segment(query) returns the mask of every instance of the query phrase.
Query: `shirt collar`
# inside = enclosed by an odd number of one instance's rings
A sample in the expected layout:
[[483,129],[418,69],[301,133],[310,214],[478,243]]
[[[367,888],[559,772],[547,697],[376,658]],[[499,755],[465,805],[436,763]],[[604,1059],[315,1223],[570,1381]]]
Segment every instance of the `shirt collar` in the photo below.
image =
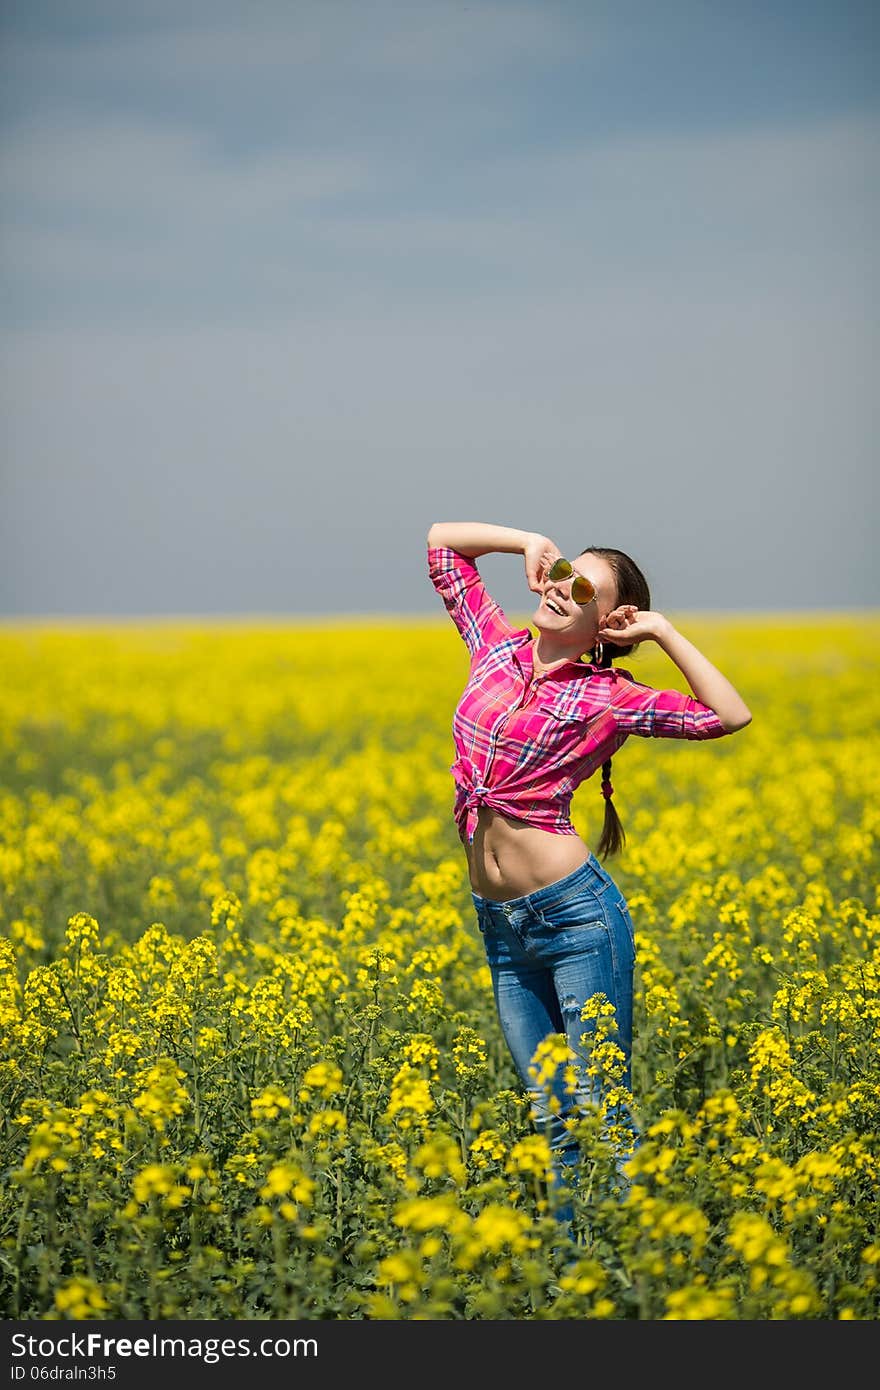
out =
[[[534,671],[533,656],[534,652],[533,639],[536,635],[530,628],[524,628],[516,633],[517,645],[514,649],[514,653],[520,665],[525,673],[531,677]],[[577,659],[567,659],[547,675],[555,676],[569,673],[569,668],[573,668],[576,675],[607,668],[599,668],[595,663],[587,662]]]

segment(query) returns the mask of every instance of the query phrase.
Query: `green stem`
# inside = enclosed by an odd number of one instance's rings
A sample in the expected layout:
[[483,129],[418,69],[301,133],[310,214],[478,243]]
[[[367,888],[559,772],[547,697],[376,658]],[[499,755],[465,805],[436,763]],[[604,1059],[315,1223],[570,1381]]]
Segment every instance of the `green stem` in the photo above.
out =
[[[154,1228],[150,1233],[150,1240],[148,1246],[148,1275],[149,1279],[148,1296],[148,1316],[150,1320],[158,1320],[159,1314],[158,1287],[157,1275],[158,1271],[156,1232]],[[157,1200],[154,1194],[150,1196],[150,1214],[157,1222],[161,1223]]]
[[191,1049],[194,1097],[194,1119],[196,1138],[201,1139],[201,1116],[200,1083],[196,1038],[196,1024],[195,1011],[193,1011],[191,1022]]
[[[30,1203],[30,1192],[26,1190],[22,1206],[19,1221],[15,1252],[16,1257],[15,1270],[15,1283],[13,1299],[13,1315],[16,1320],[21,1319],[21,1258],[24,1240],[26,1220]],[[39,1159],[34,1170],[39,1166]]]
[[273,1296],[273,1301],[277,1315],[282,1318],[290,1316],[288,1308],[288,1284],[286,1264],[287,1247],[286,1234],[282,1226],[280,1216],[276,1213],[273,1222],[272,1230],[275,1276],[275,1288]]

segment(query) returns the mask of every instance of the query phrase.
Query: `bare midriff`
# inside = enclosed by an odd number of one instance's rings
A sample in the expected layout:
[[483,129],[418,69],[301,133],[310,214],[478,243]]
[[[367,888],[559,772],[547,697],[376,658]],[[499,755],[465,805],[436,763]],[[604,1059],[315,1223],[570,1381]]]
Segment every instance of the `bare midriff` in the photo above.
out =
[[472,889],[480,896],[495,901],[506,901],[532,893],[564,877],[582,865],[591,856],[588,847],[579,835],[552,833],[507,817],[481,805],[472,843],[465,845]]

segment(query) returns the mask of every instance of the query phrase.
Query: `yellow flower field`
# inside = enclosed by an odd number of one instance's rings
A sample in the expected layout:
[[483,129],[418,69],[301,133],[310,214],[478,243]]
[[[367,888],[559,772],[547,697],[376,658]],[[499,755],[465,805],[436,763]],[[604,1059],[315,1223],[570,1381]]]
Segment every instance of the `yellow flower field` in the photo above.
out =
[[[562,1248],[547,1181],[547,1141],[533,1129],[498,1027],[452,811],[452,710],[465,678],[465,649],[448,621],[5,625],[0,632],[0,1107],[0,1304],[4,1318],[689,1319],[876,1319],[880,1305],[880,976],[878,894],[880,620],[875,613],[684,618],[677,623],[733,680],[754,714],[747,730],[714,743],[630,739],[614,761],[615,800],[628,838],[623,854],[606,862],[630,902],[638,949],[632,1096],[642,1135],[624,1202],[601,1195],[613,1162],[597,1115],[581,1120],[575,1242]],[[685,686],[662,652],[646,646],[624,663],[650,684]],[[574,821],[595,846],[604,807],[595,778],[575,794]],[[614,1072],[598,1030],[594,1064]]]

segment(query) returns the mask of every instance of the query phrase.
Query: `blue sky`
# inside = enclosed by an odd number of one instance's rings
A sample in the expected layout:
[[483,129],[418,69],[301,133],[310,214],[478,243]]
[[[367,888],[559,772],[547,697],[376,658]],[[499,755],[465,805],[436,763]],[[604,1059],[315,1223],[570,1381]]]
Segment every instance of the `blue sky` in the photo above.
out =
[[[590,543],[619,545],[641,561],[661,609],[777,610],[877,606],[880,596],[874,550],[877,463],[878,16],[872,4],[601,3],[306,0],[193,3],[4,3],[0,23],[0,258],[3,446],[0,479],[0,615],[437,613],[424,573],[424,535],[433,519],[483,519],[547,532],[566,552]],[[484,568],[505,607],[531,604],[518,561],[491,556]]]

